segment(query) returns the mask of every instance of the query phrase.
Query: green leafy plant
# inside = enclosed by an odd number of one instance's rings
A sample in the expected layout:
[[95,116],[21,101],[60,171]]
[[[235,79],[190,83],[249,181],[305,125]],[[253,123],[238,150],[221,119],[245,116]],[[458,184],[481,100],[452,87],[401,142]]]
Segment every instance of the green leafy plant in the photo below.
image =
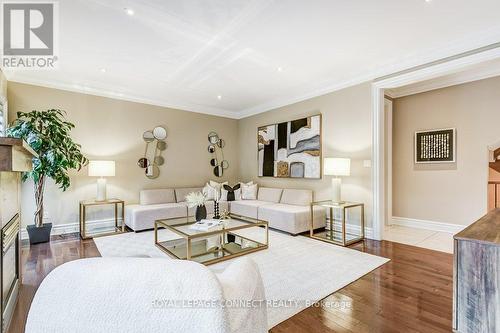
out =
[[81,145],[76,143],[71,139],[70,132],[75,126],[71,123],[65,120],[66,112],[58,109],[50,109],[45,111],[17,112],[17,118],[14,122],[7,130],[7,135],[11,137],[20,138],[26,141],[33,150],[38,154],[38,158],[33,158],[33,167],[32,171],[24,173],[22,177],[23,181],[29,179],[33,179],[36,205],[35,218],[35,225],[40,228],[43,224],[43,200],[45,184],[47,177],[52,178],[60,187],[64,192],[70,185],[70,178],[68,174],[68,170],[75,169],[80,170],[88,161],[86,157],[81,153]]

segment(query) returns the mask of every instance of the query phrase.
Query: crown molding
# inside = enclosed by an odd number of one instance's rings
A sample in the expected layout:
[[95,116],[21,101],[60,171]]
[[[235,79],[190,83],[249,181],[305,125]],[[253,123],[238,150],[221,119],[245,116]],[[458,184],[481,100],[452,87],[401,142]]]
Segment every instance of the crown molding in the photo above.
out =
[[104,97],[152,105],[176,109],[184,111],[206,114],[234,119],[241,119],[323,95],[359,84],[366,83],[379,80],[386,81],[391,75],[407,71],[441,61],[446,61],[449,57],[459,56],[465,52],[473,52],[483,48],[497,44],[496,48],[500,48],[500,32],[493,30],[482,34],[466,38],[459,43],[455,43],[421,56],[412,57],[384,66],[372,71],[345,80],[325,82],[320,88],[312,89],[303,88],[307,92],[298,96],[296,94],[267,102],[253,107],[234,111],[191,103],[177,102],[147,98],[142,96],[127,95],[114,91],[45,80],[33,79],[18,73],[14,76],[9,73],[5,73],[8,81],[29,84]]
[[[356,76],[351,79],[340,82],[326,84],[321,88],[309,91],[303,95],[279,99],[253,107],[238,112],[238,119],[244,118],[285,106],[300,102],[308,99],[320,96],[352,86],[376,80],[379,78],[385,78],[395,73],[399,73],[413,68],[424,67],[429,64],[447,60],[450,58],[464,54],[464,58],[476,52],[485,52],[489,49],[500,49],[500,34],[497,30],[484,34],[481,38],[477,39],[469,38],[461,43],[456,43],[441,49],[437,49],[430,55],[423,57],[413,57],[405,60],[398,63],[385,66],[380,69],[372,71],[363,75]],[[471,53],[466,55],[463,53]]]
[[389,91],[391,98],[398,98],[444,88],[490,78],[500,76],[500,67],[494,68],[488,67],[490,68],[477,69],[473,71],[461,73],[457,73],[456,75],[450,75],[449,77],[439,78],[419,84],[410,85],[410,86],[393,89],[385,91],[386,95]]
[[132,102],[174,109],[181,111],[184,111],[205,114],[233,119],[238,119],[237,111],[230,111],[225,109],[199,105],[191,103],[176,103],[127,94],[106,90],[89,87],[77,86],[55,81],[48,81],[29,78],[17,75],[13,77],[11,75],[5,74],[8,82],[13,82],[38,86],[91,95],[96,96]]

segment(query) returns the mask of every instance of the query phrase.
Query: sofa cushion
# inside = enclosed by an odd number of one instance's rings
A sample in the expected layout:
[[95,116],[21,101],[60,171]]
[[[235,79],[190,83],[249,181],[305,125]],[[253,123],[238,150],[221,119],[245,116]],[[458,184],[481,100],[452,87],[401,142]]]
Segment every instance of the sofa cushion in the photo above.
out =
[[193,192],[201,192],[203,188],[199,187],[194,187],[192,188],[176,188],[175,191],[176,198],[176,202],[185,202],[186,200],[186,195]]
[[184,203],[165,203],[167,204],[135,205],[129,205],[125,206],[125,224],[135,231],[155,228],[154,227],[154,223],[156,220],[163,219],[182,218],[187,216],[187,205]]
[[240,201],[235,201],[231,202],[230,207],[230,212],[233,214],[257,219],[259,218],[258,213],[258,209],[260,206],[269,205],[273,203],[263,201],[255,200],[242,200]]
[[148,190],[144,190],[140,191],[140,204],[143,205],[166,204],[165,203],[176,203],[174,189],[150,189]]
[[271,202],[277,203],[280,202],[283,190],[278,188],[270,188],[260,187],[258,191],[258,193],[257,200]]
[[[310,223],[311,219],[310,206],[303,206],[278,203],[279,204],[272,204],[260,206],[258,209],[258,215],[260,220],[267,221],[269,225],[269,227],[277,229],[293,234],[298,234],[310,230]],[[325,211],[324,207],[314,206],[314,229],[324,227],[325,219]]]
[[281,198],[280,203],[286,204],[297,205],[309,206],[312,201],[313,197],[313,193],[311,190],[289,189],[284,189]]

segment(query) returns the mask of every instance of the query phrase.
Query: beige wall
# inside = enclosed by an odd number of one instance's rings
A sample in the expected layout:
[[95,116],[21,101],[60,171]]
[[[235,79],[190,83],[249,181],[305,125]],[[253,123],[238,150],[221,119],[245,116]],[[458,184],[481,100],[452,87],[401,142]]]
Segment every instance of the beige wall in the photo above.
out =
[[[500,77],[497,77],[396,99],[394,103],[393,132],[393,216],[466,225],[471,223],[486,213],[488,191],[487,187],[489,154],[487,146],[500,141]],[[414,165],[413,135],[416,130],[442,128],[457,127],[457,164]]]
[[[50,108],[60,108],[68,111],[68,120],[77,125],[73,132],[73,139],[82,145],[83,152],[91,159],[110,159],[116,161],[116,177],[108,177],[108,197],[119,197],[129,203],[138,202],[139,189],[181,186],[196,186],[215,178],[209,165],[210,156],[207,150],[207,135],[212,129],[226,140],[225,157],[229,162],[229,168],[222,180],[237,181],[238,160],[237,121],[231,119],[112,99],[17,83],[9,82],[8,90],[10,122],[14,120],[16,111],[44,110]],[[46,187],[45,208],[49,221],[58,224],[70,224],[78,221],[78,201],[95,197],[96,179],[88,176],[86,168],[78,173],[72,171],[71,186],[66,192],[62,192],[50,182]],[[142,139],[142,133],[161,124],[167,128],[167,149],[163,154],[167,162],[161,168],[160,177],[154,180],[146,179],[144,171],[137,166],[137,160],[144,154],[145,144]],[[24,183],[23,188],[22,209],[24,225],[32,223],[32,214],[34,210],[32,183]],[[110,212],[106,210],[88,214],[91,221],[110,218]]]
[[371,168],[363,168],[363,160],[371,160],[372,142],[371,117],[371,83],[365,83],[318,97],[243,119],[239,121],[239,145],[240,175],[243,181],[253,180],[265,186],[288,188],[305,188],[315,190],[315,200],[328,199],[331,181],[331,176],[325,176],[319,180],[291,179],[282,179],[257,176],[257,127],[264,125],[291,120],[310,115],[322,113],[323,157],[348,157],[352,159],[351,176],[343,178],[343,199],[362,202],[366,204],[367,218],[367,224],[371,227],[372,211]]

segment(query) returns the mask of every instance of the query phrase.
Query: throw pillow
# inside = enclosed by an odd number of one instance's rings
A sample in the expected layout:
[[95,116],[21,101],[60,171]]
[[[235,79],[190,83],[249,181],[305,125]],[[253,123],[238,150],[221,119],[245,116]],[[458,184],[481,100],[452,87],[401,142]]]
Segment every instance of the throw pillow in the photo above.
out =
[[208,200],[215,200],[217,196],[218,192],[215,188],[207,183],[206,183],[205,187],[202,190],[202,192],[205,196],[207,201]]
[[[225,197],[227,201],[235,201],[235,191],[239,189],[241,185],[239,184],[234,185],[236,186],[231,187],[228,185],[223,185],[223,188],[222,192],[224,196],[225,193]],[[221,199],[222,201],[222,196]]]
[[257,198],[257,184],[249,185],[243,184],[241,188],[241,196],[242,200],[256,200]]

